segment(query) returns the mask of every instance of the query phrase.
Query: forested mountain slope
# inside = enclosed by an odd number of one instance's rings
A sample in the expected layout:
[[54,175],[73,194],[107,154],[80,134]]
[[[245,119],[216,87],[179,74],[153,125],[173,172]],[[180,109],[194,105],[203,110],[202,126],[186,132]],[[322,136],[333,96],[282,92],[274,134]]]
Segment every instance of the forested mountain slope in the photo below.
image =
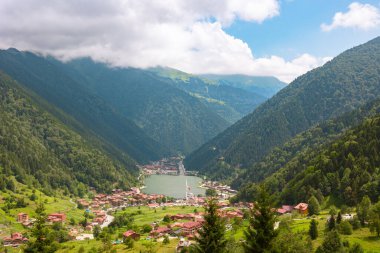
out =
[[[72,68],[82,75],[82,82],[92,89],[92,91],[111,105],[129,119],[133,120],[145,133],[158,142],[168,147],[176,153],[188,154],[219,133],[231,125],[213,110],[204,105],[199,99],[188,94],[174,85],[173,81],[158,76],[148,71],[139,69],[127,68],[111,68],[104,64],[94,62],[89,59],[80,59],[67,63],[66,66]],[[80,80],[72,74],[72,78]]]
[[211,80],[221,85],[225,85],[229,86],[243,89],[265,97],[269,98],[276,94],[279,91],[284,88],[287,84],[281,81],[274,77],[268,76],[258,76],[238,75],[240,74],[232,75],[223,75],[207,74],[205,75],[199,75],[203,78],[207,80]]
[[[0,189],[4,188],[10,176],[14,176],[20,182],[35,188],[39,188],[50,195],[55,190],[82,195],[88,187],[93,187],[99,191],[106,192],[118,187],[124,188],[130,186],[135,182],[138,171],[132,159],[125,155],[119,154],[117,158],[102,148],[101,140],[87,140],[49,113],[46,109],[49,105],[39,97],[27,90],[0,71],[0,185]],[[61,112],[62,116],[67,118],[67,122],[72,120]],[[38,105],[34,100],[39,99]],[[44,102],[45,108],[41,106]]]
[[222,157],[227,165],[249,167],[253,164],[260,161],[271,149],[284,143],[297,134],[324,120],[336,117],[361,106],[377,97],[380,93],[380,38],[376,38],[370,42],[346,51],[321,67],[311,71],[297,79],[269,100],[258,107],[255,111],[238,122],[191,154],[184,162],[189,169],[197,169],[203,172],[209,172],[216,173],[218,160]]
[[[380,165],[380,158],[379,154],[380,146],[380,114],[364,120],[360,125],[349,130],[341,137],[326,145],[312,151],[305,152],[301,152],[290,161],[283,166],[279,171],[268,177],[263,181],[282,203],[295,203],[299,201],[307,201],[313,194],[320,200],[327,196],[332,196],[337,203],[343,203],[349,205],[354,205],[358,203],[364,195],[368,195],[373,201],[377,201],[379,195]],[[246,199],[255,196],[255,185],[251,184],[243,189],[238,196],[239,199]]]
[[376,99],[355,110],[344,114],[336,118],[325,121],[299,134],[281,146],[275,148],[259,162],[247,169],[248,170],[233,181],[233,187],[237,189],[244,185],[262,181],[267,177],[281,168],[301,154],[306,154],[311,152],[342,136],[345,132],[345,131],[362,123],[364,119],[380,113],[380,99]]
[[210,108],[218,113],[219,115],[232,124],[254,110],[254,109],[268,98],[263,95],[229,85],[224,84],[216,80],[206,79],[196,75],[191,75],[174,69],[157,67],[157,68],[148,69],[159,76],[167,78],[177,87],[183,90],[189,94],[197,98]]
[[45,99],[53,105],[59,108],[74,118],[84,126],[84,132],[81,134],[86,134],[86,131],[91,131],[140,162],[155,160],[169,153],[168,149],[164,147],[149,137],[133,122],[129,120],[92,92],[85,86],[71,78],[59,65],[54,64],[45,58],[28,52],[20,52],[14,49],[9,49],[0,51],[0,70],[2,70],[23,85]]

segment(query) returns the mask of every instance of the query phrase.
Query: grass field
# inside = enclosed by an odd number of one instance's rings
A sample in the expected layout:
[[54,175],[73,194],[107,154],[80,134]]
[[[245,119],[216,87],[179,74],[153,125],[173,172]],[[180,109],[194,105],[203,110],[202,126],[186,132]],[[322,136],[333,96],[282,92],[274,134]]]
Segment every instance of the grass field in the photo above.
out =
[[[349,235],[340,235],[342,241],[347,240],[351,245],[355,243],[359,243],[363,248],[366,252],[380,252],[380,238],[377,238],[374,234],[369,231],[369,228],[366,227],[355,230],[353,230],[353,234]],[[313,248],[315,249],[323,243],[325,227],[328,215],[326,211],[321,214],[317,216],[319,237],[313,243]],[[311,219],[309,218],[302,218],[293,221],[290,227],[291,227],[292,231],[297,232],[295,231],[301,232],[308,233],[310,223]]]
[[26,186],[18,183],[17,186],[17,193],[4,192],[0,192],[0,207],[4,207],[4,199],[12,195],[18,198],[23,198],[27,204],[27,206],[23,208],[18,208],[10,209],[7,213],[0,209],[0,237],[7,236],[12,232],[22,232],[27,231],[21,224],[17,222],[17,214],[22,212],[28,214],[32,219],[35,214],[35,210],[37,205],[41,200],[44,204],[46,209],[46,214],[57,212],[62,212],[66,214],[69,221],[72,217],[77,221],[83,218],[83,210],[75,209],[76,205],[71,202],[69,197],[64,196],[54,197],[49,197],[35,189],[35,194],[38,200],[32,201],[28,197],[34,192]]
[[[6,212],[0,208],[0,237],[7,236],[12,232],[26,232],[26,229],[16,222],[16,215],[21,212],[28,213],[32,218],[34,215],[34,211],[38,202],[41,201],[45,203],[46,213],[61,212],[66,213],[68,219],[74,218],[77,221],[82,220],[84,211],[75,208],[76,205],[66,196],[54,197],[50,197],[36,190],[35,195],[39,198],[35,201],[31,201],[28,197],[32,194],[32,190],[25,185],[17,184],[17,193],[4,192],[0,193],[0,207],[4,206],[4,199],[12,195],[16,197],[20,197],[24,198],[28,205],[23,208],[12,209]],[[170,207],[153,209],[148,207],[143,206],[141,207],[129,207],[124,210],[117,211],[113,216],[117,216],[125,213],[129,214],[133,214],[133,225],[137,232],[140,232],[141,227],[146,224],[151,224],[155,222],[162,226],[169,225],[161,220],[166,215],[193,213],[194,211],[203,212],[203,207]],[[153,252],[165,253],[173,252],[178,242],[178,239],[171,239],[169,244],[165,245],[161,242],[154,241],[148,238],[148,233],[142,234],[140,240],[134,243],[134,249],[127,249],[124,244],[112,246],[113,252],[144,252],[150,249]],[[352,235],[341,235],[342,241],[348,241],[351,245],[357,242],[361,244],[365,252],[376,252],[380,253],[380,239],[375,236],[365,227],[353,231]],[[103,247],[102,241],[93,240],[87,240],[85,241],[72,241],[61,244],[59,253],[84,252],[92,252]],[[300,216],[295,216],[288,224],[292,231],[308,234],[311,218]],[[328,210],[324,210],[317,216],[319,237],[313,241],[313,246],[314,250],[323,242],[324,236],[325,226],[328,216]],[[248,221],[244,220],[239,224],[235,224],[226,233],[226,238],[233,238],[236,242],[244,238],[244,231],[248,225]],[[121,239],[121,235],[129,228],[125,227],[117,228],[111,240]],[[21,248],[17,249],[8,249],[9,253],[23,252]],[[290,220],[282,216],[278,220]]]

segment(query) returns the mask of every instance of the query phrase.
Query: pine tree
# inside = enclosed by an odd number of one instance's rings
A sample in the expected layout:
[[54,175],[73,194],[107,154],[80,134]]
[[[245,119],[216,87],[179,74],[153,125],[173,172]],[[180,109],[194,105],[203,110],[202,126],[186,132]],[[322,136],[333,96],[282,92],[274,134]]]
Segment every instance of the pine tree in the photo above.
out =
[[46,217],[45,208],[42,202],[37,206],[35,211],[36,215],[36,220],[30,234],[34,237],[34,240],[30,240],[26,246],[23,252],[30,253],[46,253],[55,252],[57,249],[57,244],[51,234],[49,229],[46,225]]
[[336,230],[334,230],[332,231],[327,233],[327,234],[321,246],[320,245],[316,251],[316,253],[334,253],[343,252],[343,246],[338,233]]
[[317,198],[313,196],[309,199],[308,204],[309,204],[308,207],[309,215],[311,216],[315,214],[319,214],[320,210],[320,205],[317,199],[315,199]]
[[318,222],[314,219],[312,219],[311,223],[310,221],[309,234],[311,239],[314,240],[318,237]]
[[336,223],[334,215],[331,215],[328,221],[327,227],[328,229],[328,231],[330,231],[334,229],[335,229],[336,225]]
[[194,252],[203,253],[207,253],[211,252],[214,253],[219,253],[223,252],[226,247],[227,241],[225,238],[225,222],[218,216],[217,211],[217,204],[216,199],[212,198],[207,201],[205,208],[205,213],[204,217],[205,221],[201,229],[198,231],[199,235],[196,239],[197,244],[193,246]]
[[246,253],[260,253],[269,251],[272,247],[272,243],[275,238],[278,234],[274,227],[276,221],[275,214],[272,209],[271,204],[271,199],[268,193],[263,189],[261,189],[258,195],[257,201],[251,211],[250,224],[247,230],[244,232],[246,240],[244,244],[244,248]]
[[360,221],[362,226],[364,226],[366,221],[368,221],[369,217],[369,213],[371,208],[371,202],[370,198],[366,195],[362,198],[362,200],[357,207],[357,215]]
[[338,224],[340,224],[342,220],[342,217],[341,212],[339,212],[337,217],[336,222]]

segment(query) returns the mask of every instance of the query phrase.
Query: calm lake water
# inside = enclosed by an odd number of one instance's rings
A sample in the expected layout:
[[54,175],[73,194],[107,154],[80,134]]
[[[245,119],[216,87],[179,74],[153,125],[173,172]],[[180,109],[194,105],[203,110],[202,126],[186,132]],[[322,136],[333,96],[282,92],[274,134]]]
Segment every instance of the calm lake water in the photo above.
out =
[[164,195],[176,198],[186,198],[186,179],[189,187],[190,185],[190,190],[195,196],[199,194],[205,195],[205,189],[198,187],[202,179],[198,177],[192,176],[181,176],[159,175],[152,175],[145,178],[145,186],[147,187],[141,190],[145,193],[152,194],[164,194]]

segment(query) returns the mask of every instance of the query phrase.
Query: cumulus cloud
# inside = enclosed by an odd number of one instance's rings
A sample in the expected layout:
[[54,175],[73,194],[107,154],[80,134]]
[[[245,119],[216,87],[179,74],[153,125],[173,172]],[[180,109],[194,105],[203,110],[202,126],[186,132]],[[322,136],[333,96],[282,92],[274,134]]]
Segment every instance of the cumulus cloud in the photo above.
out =
[[330,31],[337,28],[341,27],[346,28],[355,28],[364,30],[368,30],[379,26],[380,22],[380,10],[374,6],[369,4],[363,4],[356,2],[349,4],[349,10],[345,13],[339,12],[334,15],[333,20],[331,24],[322,24],[320,28],[324,31]]
[[260,23],[279,14],[279,0],[271,0],[152,0],[69,0],[65,1],[55,0],[46,1],[40,0],[1,0],[0,5],[0,48],[12,47],[52,55],[62,60],[69,60],[73,58],[91,56],[94,60],[106,62],[113,66],[128,66],[144,68],[155,66],[167,66],[191,73],[238,73],[254,75],[273,75],[284,81],[289,82],[297,76],[323,63],[323,59],[319,59],[306,54],[289,62],[278,56],[271,56],[264,58],[255,58],[250,48],[245,42],[226,33],[223,29],[237,20]]

